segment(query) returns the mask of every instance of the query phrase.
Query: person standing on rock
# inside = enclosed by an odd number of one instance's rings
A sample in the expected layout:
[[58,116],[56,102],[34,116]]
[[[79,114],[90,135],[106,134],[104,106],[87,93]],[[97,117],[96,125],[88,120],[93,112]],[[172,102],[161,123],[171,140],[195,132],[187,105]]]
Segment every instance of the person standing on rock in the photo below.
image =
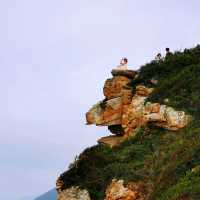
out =
[[127,70],[128,68],[128,59],[126,58],[122,58],[120,62],[120,66],[119,64],[116,69],[119,70]]

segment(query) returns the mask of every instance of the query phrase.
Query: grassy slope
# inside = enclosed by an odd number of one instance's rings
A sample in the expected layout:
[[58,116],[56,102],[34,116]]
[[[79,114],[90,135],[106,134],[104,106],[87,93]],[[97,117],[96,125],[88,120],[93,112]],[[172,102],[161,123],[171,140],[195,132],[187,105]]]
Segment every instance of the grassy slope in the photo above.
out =
[[181,110],[185,111],[193,116],[193,121],[189,126],[176,132],[169,131],[155,127],[150,124],[146,127],[140,130],[136,137],[132,138],[125,142],[119,147],[112,149],[105,146],[99,145],[87,149],[81,154],[76,162],[61,176],[65,183],[65,188],[69,187],[73,185],[78,185],[89,190],[93,200],[102,200],[106,187],[110,182],[113,177],[120,179],[121,178],[128,182],[142,180],[153,187],[153,192],[150,198],[152,200],[176,200],[184,196],[196,200],[200,200],[200,169],[198,165],[200,166],[200,77],[200,46],[196,47],[182,52],[177,52],[158,63],[154,61],[141,67],[138,79],[133,82],[133,87],[137,84],[141,83],[150,86],[149,80],[153,78],[158,80],[159,84],[155,86],[155,91],[149,98],[150,101],[163,103],[165,98],[170,99],[167,104]]

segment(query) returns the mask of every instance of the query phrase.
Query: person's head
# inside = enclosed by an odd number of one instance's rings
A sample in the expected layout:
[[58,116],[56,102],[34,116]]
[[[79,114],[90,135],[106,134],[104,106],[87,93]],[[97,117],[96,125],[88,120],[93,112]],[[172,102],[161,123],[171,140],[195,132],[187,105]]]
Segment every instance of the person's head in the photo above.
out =
[[125,64],[129,63],[128,62],[128,59],[127,58],[123,58]]
[[128,63],[128,59],[124,57],[124,58],[121,59],[120,64],[127,64]]
[[159,59],[161,57],[161,53],[158,53],[157,56]]
[[170,52],[170,49],[168,48],[166,48],[166,52]]

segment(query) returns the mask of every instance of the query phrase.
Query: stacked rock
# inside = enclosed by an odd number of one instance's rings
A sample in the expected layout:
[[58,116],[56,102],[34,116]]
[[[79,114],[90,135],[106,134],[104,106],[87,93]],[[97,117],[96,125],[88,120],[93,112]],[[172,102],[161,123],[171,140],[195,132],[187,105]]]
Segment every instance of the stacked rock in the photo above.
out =
[[98,142],[101,143],[108,144],[111,146],[115,146],[125,139],[123,137],[125,134],[124,130],[122,126],[122,119],[123,113],[127,106],[131,103],[133,95],[133,90],[131,84],[132,80],[134,79],[138,72],[131,70],[112,70],[111,75],[112,73],[113,77],[106,80],[103,88],[103,92],[105,99],[99,102],[90,109],[86,114],[87,124],[95,124],[98,126],[107,126],[111,133],[115,134],[115,136],[110,136],[101,138]]
[[152,122],[157,126],[162,127],[169,130],[177,130],[186,126],[190,120],[190,116],[186,115],[184,111],[176,111],[171,107],[157,103],[147,102],[147,98],[154,90],[154,88],[149,88],[143,85],[134,85],[133,80],[138,77],[138,72],[131,70],[112,70],[113,77],[106,80],[103,88],[103,92],[105,99],[99,102],[92,107],[86,114],[87,124],[94,124],[98,126],[108,126],[108,128],[113,135],[111,136],[101,138],[98,142],[100,143],[107,144],[112,147],[117,145],[121,143],[126,138],[135,135],[141,127],[145,126],[148,122]]

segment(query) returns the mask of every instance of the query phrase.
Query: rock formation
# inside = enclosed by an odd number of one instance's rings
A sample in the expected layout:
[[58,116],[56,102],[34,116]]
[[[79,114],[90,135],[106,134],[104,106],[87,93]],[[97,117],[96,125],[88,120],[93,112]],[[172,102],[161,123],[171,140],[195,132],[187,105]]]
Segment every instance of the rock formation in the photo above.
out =
[[61,177],[59,177],[56,182],[57,198],[57,200],[91,200],[90,197],[89,193],[88,191],[84,189],[80,189],[78,186],[74,186],[66,189],[63,189],[64,183],[61,179]]
[[[127,70],[114,70],[111,72],[114,78],[107,79],[104,85],[103,91],[105,98],[104,100],[99,102],[92,107],[86,114],[87,124],[94,124],[98,126],[108,126],[108,129],[115,135],[102,138],[97,142],[110,145],[111,147],[120,144],[126,137],[134,136],[139,128],[145,126],[148,122],[152,122],[154,125],[170,130],[177,130],[186,126],[190,120],[190,116],[186,115],[186,113],[182,111],[177,111],[171,107],[165,105],[161,105],[158,103],[154,103],[147,101],[148,96],[154,91],[154,88],[149,88],[143,85],[133,85],[132,82],[138,75],[137,71]],[[156,80],[153,81],[157,84]]]
[[[170,58],[164,59],[160,62],[152,61],[142,66],[138,71],[126,70],[113,70],[110,77],[106,80],[102,91],[104,98],[93,106],[86,114],[87,124],[107,127],[110,136],[99,139],[100,145],[95,145],[84,150],[74,161],[68,168],[58,179],[57,184],[58,200],[151,200],[156,199],[185,200],[200,199],[200,183],[199,179],[200,171],[199,153],[200,139],[199,131],[200,111],[200,94],[199,90],[200,60],[200,44],[198,47],[193,49],[186,49],[182,52],[175,52]],[[108,147],[116,147],[112,149]],[[125,140],[127,141],[120,145]],[[191,119],[192,121],[188,126]]]
[[125,187],[124,186],[123,180],[119,180],[113,179],[111,184],[108,187],[106,191],[106,195],[105,200],[119,200],[117,199],[124,200],[135,200],[137,195],[136,192],[129,189]]
[[107,187],[106,192],[106,196],[104,200],[143,200],[147,198],[150,193],[150,189],[147,187],[142,183],[138,183],[132,182],[128,183],[126,187],[124,187],[124,182],[123,180],[119,180],[113,179],[110,185]]
[[57,192],[58,194],[57,200],[90,200],[90,196],[87,190],[83,189],[81,189],[78,187],[73,187]]

